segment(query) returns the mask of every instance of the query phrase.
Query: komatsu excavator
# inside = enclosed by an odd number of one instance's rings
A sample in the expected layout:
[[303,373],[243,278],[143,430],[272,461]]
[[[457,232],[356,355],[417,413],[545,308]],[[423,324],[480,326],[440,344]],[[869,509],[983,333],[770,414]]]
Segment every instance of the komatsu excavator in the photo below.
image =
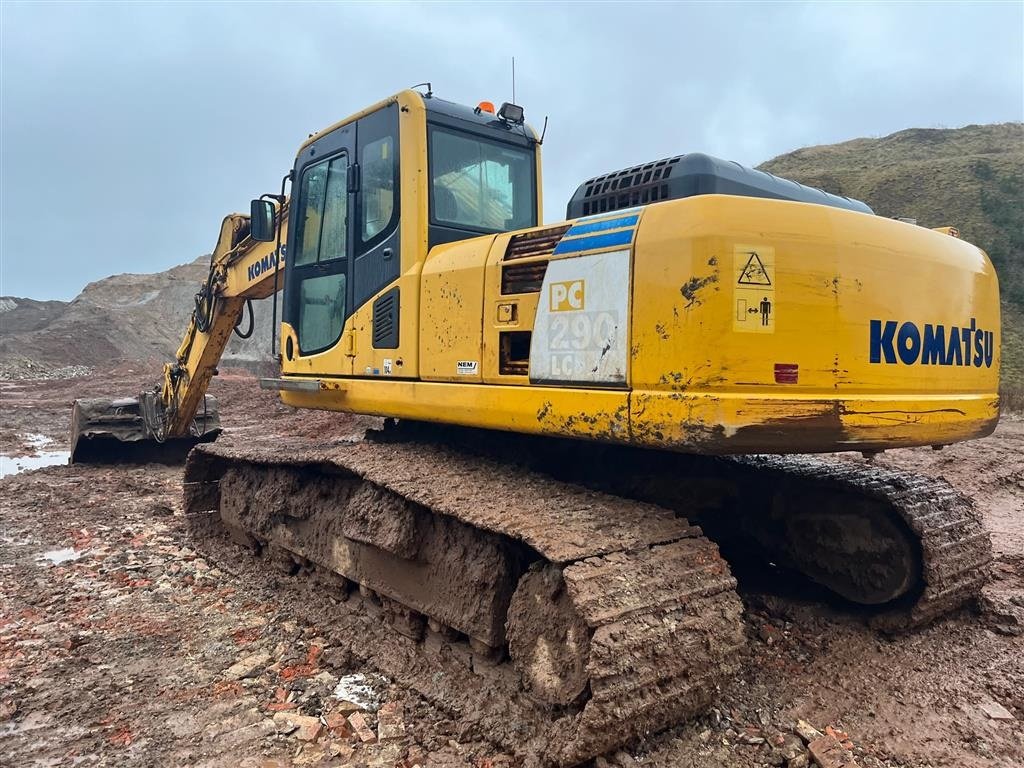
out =
[[[933,230],[876,215],[863,203],[694,153],[590,178],[572,196],[564,223],[542,224],[540,140],[516,105],[466,107],[408,89],[309,137],[279,193],[253,200],[249,214],[226,217],[183,344],[158,388],[137,398],[75,403],[73,460],[119,457],[130,447],[191,448],[185,471],[185,514],[261,552],[284,558],[383,615],[417,648],[465,647],[471,672],[503,692],[498,707],[517,711],[536,753],[551,763],[574,764],[702,711],[735,665],[745,637],[735,581],[718,545],[742,564],[755,556],[804,576],[891,629],[916,626],[964,604],[978,593],[991,545],[969,500],[945,483],[859,463],[782,455],[945,445],[990,434],[997,424],[1000,323],[997,279],[987,255],[949,229]],[[360,440],[220,438],[215,402],[205,392],[232,330],[242,325],[247,303],[282,291],[278,377],[261,382],[290,406],[376,415],[398,420]],[[440,672],[417,677],[428,690]]]

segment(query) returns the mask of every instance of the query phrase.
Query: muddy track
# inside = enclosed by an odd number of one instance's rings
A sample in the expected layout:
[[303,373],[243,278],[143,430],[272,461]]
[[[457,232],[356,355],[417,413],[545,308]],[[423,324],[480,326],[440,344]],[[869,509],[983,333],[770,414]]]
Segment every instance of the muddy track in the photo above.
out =
[[[726,550],[741,539],[742,555],[786,561],[786,566],[829,588],[828,577],[868,596],[880,583],[900,585],[895,598],[871,600],[842,595],[853,602],[867,604],[872,625],[887,632],[920,627],[975,600],[990,576],[992,541],[973,502],[943,479],[868,464],[798,456],[704,457],[574,442],[403,422],[385,431],[392,439],[417,441],[423,449],[439,441],[497,459],[511,461],[569,483],[666,508],[700,524],[706,533]],[[867,531],[859,536],[850,533],[859,527]]]
[[[193,451],[185,473],[185,507],[196,531],[224,525],[239,541],[292,562],[285,567],[317,575],[343,595],[355,587],[435,668],[438,657],[468,658],[469,686],[486,686],[501,703],[499,717],[480,716],[486,732],[509,749],[523,749],[553,764],[571,765],[696,714],[710,706],[720,683],[732,672],[745,640],[735,583],[716,546],[674,512],[643,502],[618,498],[441,446],[363,441],[328,444],[287,440],[235,443],[225,440]],[[439,704],[453,699],[438,680],[449,686],[456,675],[414,675],[411,684]],[[512,735],[502,726],[512,712],[521,726]],[[408,658],[391,672],[407,679]]]
[[903,630],[921,626],[960,607],[977,596],[988,579],[992,553],[991,538],[985,530],[980,515],[969,498],[958,492],[944,480],[883,468],[849,463],[837,464],[806,457],[757,457],[734,461],[755,470],[781,473],[853,499],[859,496],[883,502],[892,516],[900,519],[915,536],[921,552],[921,582],[916,591],[903,600],[871,617],[872,626],[890,631]]

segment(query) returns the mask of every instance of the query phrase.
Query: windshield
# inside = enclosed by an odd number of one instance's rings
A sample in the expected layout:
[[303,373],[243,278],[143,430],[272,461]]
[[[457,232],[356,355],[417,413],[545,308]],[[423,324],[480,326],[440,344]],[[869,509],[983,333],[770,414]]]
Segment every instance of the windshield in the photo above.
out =
[[432,218],[435,223],[494,232],[511,230],[534,226],[536,222],[534,191],[534,156],[531,150],[487,139],[471,134],[447,130],[434,126],[431,131],[431,188]]

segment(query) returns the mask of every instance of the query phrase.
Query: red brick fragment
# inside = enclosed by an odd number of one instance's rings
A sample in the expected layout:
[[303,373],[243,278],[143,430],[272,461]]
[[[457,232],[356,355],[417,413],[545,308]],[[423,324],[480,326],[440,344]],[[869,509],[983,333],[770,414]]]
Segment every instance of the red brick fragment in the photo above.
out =
[[362,713],[356,712],[348,716],[349,722],[359,740],[364,743],[371,743],[376,742],[377,736],[370,727]]
[[827,734],[809,743],[808,747],[810,754],[821,768],[856,768],[857,764],[851,752],[845,749],[835,737]]
[[331,712],[324,718],[328,728],[333,736],[344,738],[350,738],[353,734],[353,729],[345,715],[339,712]]

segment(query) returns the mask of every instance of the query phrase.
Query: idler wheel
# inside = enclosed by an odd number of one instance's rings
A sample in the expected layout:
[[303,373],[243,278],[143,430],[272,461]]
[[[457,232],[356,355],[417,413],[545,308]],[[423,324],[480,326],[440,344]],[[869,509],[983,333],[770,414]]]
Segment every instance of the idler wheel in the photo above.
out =
[[574,702],[587,690],[589,679],[587,667],[590,653],[590,630],[577,612],[566,587],[560,567],[546,564],[532,567],[522,578],[512,598],[508,614],[507,633],[510,657],[528,689],[539,701],[552,706],[565,706]]
[[919,547],[906,528],[893,520],[880,505],[863,505],[860,509],[819,511],[795,514],[784,519],[789,551],[798,568],[811,578],[850,601],[864,605],[877,606],[896,600],[920,586],[921,560]]

